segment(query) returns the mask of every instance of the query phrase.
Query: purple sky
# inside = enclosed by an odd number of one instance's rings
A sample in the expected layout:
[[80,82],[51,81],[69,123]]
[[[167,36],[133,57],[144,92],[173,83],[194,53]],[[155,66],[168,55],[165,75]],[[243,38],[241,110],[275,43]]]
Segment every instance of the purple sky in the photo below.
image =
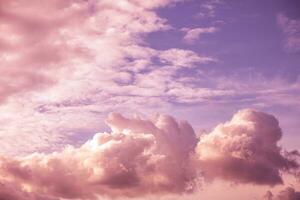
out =
[[[248,1],[193,1],[162,9],[158,13],[167,20],[175,28],[169,31],[150,33],[146,40],[149,45],[156,49],[180,48],[189,49],[203,55],[208,55],[216,58],[217,62],[208,63],[182,72],[191,75],[201,73],[194,82],[197,87],[213,89],[219,88],[236,91],[233,95],[217,97],[213,97],[209,100],[209,104],[217,104],[211,108],[207,105],[207,101],[190,105],[195,113],[189,119],[195,123],[199,122],[198,118],[204,111],[204,115],[200,120],[202,124],[195,124],[201,126],[210,125],[227,118],[237,109],[245,107],[257,108],[275,114],[280,120],[287,134],[299,138],[299,102],[300,46],[300,14],[299,10],[300,6],[299,1]],[[203,33],[191,43],[185,43],[182,39],[186,33],[180,30],[185,27],[191,28],[206,27],[214,27],[218,30],[213,33]],[[207,111],[213,109],[213,112]]]

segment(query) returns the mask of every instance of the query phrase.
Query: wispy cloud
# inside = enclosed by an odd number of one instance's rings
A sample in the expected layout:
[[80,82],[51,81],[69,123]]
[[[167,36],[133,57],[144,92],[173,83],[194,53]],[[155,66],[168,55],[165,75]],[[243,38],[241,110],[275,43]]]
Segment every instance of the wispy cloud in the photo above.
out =
[[196,16],[198,18],[212,18],[216,16],[216,10],[218,6],[224,4],[224,1],[222,0],[208,0],[206,1],[205,1],[201,4],[200,11]]
[[182,31],[186,33],[185,34],[183,38],[183,41],[189,44],[192,44],[197,40],[204,34],[213,33],[219,30],[215,27],[200,27],[198,28],[183,28]]
[[300,20],[295,19],[291,19],[286,16],[287,15],[282,14],[278,14],[277,17],[277,22],[283,33],[285,38],[284,39],[284,46],[286,50],[291,52],[295,52],[300,50]]

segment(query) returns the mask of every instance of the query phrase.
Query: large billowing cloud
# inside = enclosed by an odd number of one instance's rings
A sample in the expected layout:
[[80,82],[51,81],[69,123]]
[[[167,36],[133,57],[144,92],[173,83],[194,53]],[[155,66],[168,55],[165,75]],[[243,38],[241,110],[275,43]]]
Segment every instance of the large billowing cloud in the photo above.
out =
[[95,135],[93,139],[89,141],[79,148],[68,147],[62,153],[53,153],[48,155],[40,154],[34,154],[26,157],[15,159],[1,159],[1,181],[13,182],[30,193],[45,195],[53,197],[95,199],[97,195],[120,196],[133,196],[151,193],[179,193],[193,191],[193,183],[195,176],[194,170],[191,168],[189,156],[193,151],[197,142],[193,129],[187,122],[176,122],[172,117],[168,116],[159,115],[153,121],[149,121],[138,119],[129,119],[125,118],[119,114],[111,114],[107,120],[107,122],[114,132],[110,133],[99,133]]
[[172,116],[158,115],[151,120],[145,120],[137,117],[130,119],[116,113],[110,114],[106,121],[112,131],[111,133],[96,133],[93,138],[78,148],[68,146],[61,152],[56,152],[49,154],[36,153],[27,156],[14,158],[2,157],[0,161],[0,199],[28,200],[64,198],[69,199],[96,199],[100,196],[115,197],[126,197],[144,196],[150,194],[179,194],[193,192],[196,188],[198,182],[205,178],[218,178],[235,182],[274,185],[282,182],[280,172],[298,168],[298,164],[291,158],[284,156],[277,144],[281,137],[281,131],[278,125],[278,121],[271,115],[251,110],[242,110],[237,113],[230,122],[217,126],[212,132],[197,139],[193,129],[186,121],[176,121]]
[[264,113],[247,109],[240,111],[234,115],[231,121],[219,125],[209,134],[202,136],[197,147],[197,154],[205,175],[210,178],[219,177],[237,182],[275,185],[283,182],[280,171],[287,171],[300,167],[295,161],[284,156],[281,149],[278,145],[278,141],[282,138],[282,132],[279,126],[277,119],[271,115]]

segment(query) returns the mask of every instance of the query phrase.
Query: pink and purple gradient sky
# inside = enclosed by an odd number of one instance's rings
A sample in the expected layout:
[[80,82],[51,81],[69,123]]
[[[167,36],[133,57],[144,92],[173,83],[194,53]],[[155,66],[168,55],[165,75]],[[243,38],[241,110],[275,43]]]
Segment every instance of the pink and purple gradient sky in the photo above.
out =
[[0,185],[0,200],[60,200],[64,199],[89,200],[118,198],[123,199],[143,199],[230,200],[234,199],[300,200],[300,171],[299,167],[300,133],[300,2],[296,0],[251,0],[235,1],[213,0],[62,0],[0,0]]

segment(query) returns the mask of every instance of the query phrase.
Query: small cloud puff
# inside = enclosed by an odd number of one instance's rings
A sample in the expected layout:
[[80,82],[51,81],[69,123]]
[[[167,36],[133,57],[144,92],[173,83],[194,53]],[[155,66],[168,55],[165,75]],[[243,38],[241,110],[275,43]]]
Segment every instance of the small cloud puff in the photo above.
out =
[[215,27],[206,27],[204,28],[200,27],[198,28],[183,28],[182,31],[186,33],[185,34],[183,38],[183,41],[189,44],[192,44],[201,37],[202,34],[213,33],[219,30]]

